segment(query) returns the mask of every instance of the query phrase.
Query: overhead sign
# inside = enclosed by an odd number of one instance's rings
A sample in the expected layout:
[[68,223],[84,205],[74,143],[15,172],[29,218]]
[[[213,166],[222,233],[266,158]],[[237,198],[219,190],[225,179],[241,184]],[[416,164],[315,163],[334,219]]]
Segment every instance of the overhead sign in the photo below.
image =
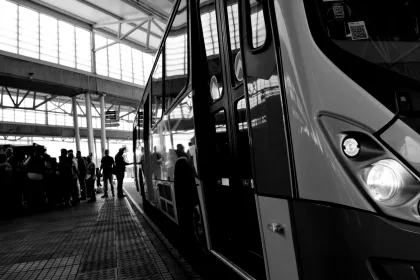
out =
[[118,112],[114,110],[112,111],[106,111],[105,114],[105,119],[108,120],[118,120]]
[[118,127],[121,125],[117,122],[113,122],[115,123],[107,123],[106,122],[105,127]]
[[235,59],[234,67],[236,79],[241,82],[243,79],[243,67],[241,55],[241,52],[239,51],[236,56]]

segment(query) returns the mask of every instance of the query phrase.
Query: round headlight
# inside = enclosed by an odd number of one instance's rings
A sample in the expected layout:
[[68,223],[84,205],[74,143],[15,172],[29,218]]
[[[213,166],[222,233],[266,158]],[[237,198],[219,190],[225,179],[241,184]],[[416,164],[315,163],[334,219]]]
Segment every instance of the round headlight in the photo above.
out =
[[389,200],[394,197],[397,192],[402,184],[402,180],[397,167],[395,164],[396,162],[392,160],[381,160],[373,165],[369,171],[367,175],[367,188],[372,198],[379,202],[384,202]]
[[347,138],[343,143],[343,152],[349,157],[354,157],[358,155],[360,150],[359,143],[353,138]]

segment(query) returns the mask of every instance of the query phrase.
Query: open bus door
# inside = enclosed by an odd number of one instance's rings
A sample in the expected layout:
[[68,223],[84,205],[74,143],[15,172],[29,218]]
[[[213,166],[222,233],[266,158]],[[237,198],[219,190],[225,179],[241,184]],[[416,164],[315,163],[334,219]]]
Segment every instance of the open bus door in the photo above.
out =
[[[208,71],[207,83],[209,87],[207,93],[197,90],[194,102],[197,110],[196,132],[200,173],[202,177],[207,217],[210,248],[211,252],[245,278],[266,279],[265,266],[255,194],[249,133],[249,125],[243,80],[240,68],[242,58],[240,50],[239,31],[238,1],[212,1],[202,0],[197,2],[201,29],[198,37],[202,38],[202,45],[205,49]],[[203,119],[199,118],[200,111],[207,114]],[[197,100],[206,98],[202,96],[210,96],[204,103]],[[203,64],[196,66],[202,69]],[[212,43],[207,39],[212,37]]]

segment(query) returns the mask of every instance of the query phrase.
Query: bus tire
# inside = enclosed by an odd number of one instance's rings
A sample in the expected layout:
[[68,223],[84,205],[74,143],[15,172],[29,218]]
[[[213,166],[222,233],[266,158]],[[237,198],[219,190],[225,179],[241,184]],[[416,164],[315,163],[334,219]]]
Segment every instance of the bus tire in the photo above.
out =
[[204,222],[201,209],[199,205],[196,205],[193,210],[192,217],[192,225],[194,234],[195,242],[200,250],[202,254],[208,254],[206,236],[205,231]]

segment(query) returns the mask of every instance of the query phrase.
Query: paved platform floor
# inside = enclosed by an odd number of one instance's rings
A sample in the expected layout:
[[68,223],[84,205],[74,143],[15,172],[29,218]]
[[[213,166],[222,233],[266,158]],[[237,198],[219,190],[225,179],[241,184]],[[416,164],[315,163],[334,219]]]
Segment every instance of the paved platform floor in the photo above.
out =
[[[120,199],[111,197],[102,200],[97,194],[97,202],[93,203],[83,202],[78,206],[67,209],[35,214],[6,221],[0,221],[0,279],[131,279],[135,280],[158,279],[191,279],[191,274],[185,274],[174,258],[163,249],[156,249],[157,237],[146,231],[133,210],[127,198]],[[197,275],[194,279],[200,279]]]

